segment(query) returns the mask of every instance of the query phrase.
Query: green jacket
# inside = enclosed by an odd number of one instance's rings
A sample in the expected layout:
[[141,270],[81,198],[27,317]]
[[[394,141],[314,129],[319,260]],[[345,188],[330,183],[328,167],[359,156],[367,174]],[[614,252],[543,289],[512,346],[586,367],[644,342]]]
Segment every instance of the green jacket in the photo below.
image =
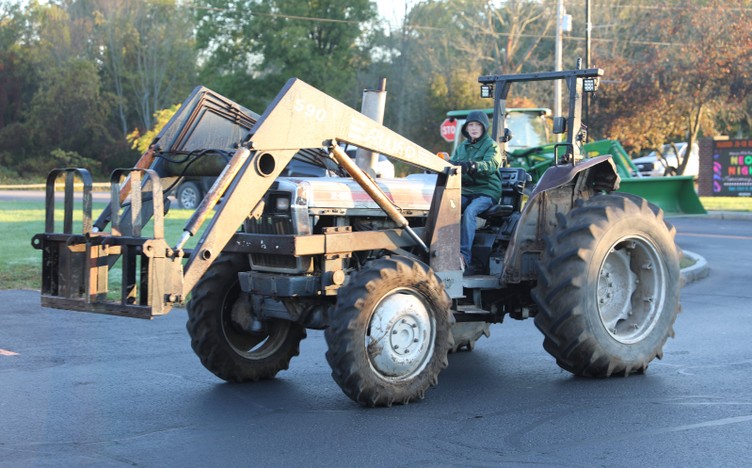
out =
[[459,145],[450,159],[451,163],[456,164],[466,161],[476,163],[476,170],[474,174],[462,174],[462,196],[488,195],[497,203],[501,196],[501,181],[499,172],[502,162],[502,157],[498,146],[486,132],[477,142],[472,143],[468,138]]

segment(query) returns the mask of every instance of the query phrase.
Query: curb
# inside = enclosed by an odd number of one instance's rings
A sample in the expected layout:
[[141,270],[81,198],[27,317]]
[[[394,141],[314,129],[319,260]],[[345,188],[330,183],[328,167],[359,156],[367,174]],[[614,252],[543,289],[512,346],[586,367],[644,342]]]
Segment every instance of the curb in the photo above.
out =
[[752,219],[752,212],[736,211],[708,211],[707,216],[714,219],[729,220],[748,220]]
[[752,211],[725,211],[716,210],[712,211],[708,211],[704,214],[686,214],[682,213],[672,214],[667,214],[664,216],[668,219],[673,218],[688,218],[686,219],[701,217],[723,220],[748,220],[752,219]]
[[710,272],[710,268],[705,258],[696,253],[690,251],[684,250],[683,255],[695,261],[694,264],[681,270],[681,287],[693,282],[699,280],[708,276]]
[[[43,191],[46,190],[46,184],[42,183],[40,184],[12,184],[0,185],[0,190],[17,191],[39,190]],[[92,185],[93,191],[109,190],[111,187],[111,183],[107,182],[94,182]],[[56,191],[62,191],[64,184],[62,183],[56,183]],[[77,183],[73,184],[80,193],[82,184]]]

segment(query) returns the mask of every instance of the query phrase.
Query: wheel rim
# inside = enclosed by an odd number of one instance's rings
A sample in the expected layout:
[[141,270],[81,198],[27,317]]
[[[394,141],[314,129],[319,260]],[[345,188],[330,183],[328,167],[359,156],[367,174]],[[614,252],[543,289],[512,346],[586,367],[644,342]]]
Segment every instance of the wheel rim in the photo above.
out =
[[659,254],[653,244],[641,237],[629,237],[621,240],[614,245],[604,260],[601,266],[596,289],[599,318],[607,331],[615,340],[625,344],[632,344],[640,341],[650,334],[658,320],[665,301],[666,270]]
[[436,324],[423,297],[417,291],[410,289],[399,289],[386,296],[377,304],[371,317],[365,338],[365,344],[371,368],[383,378],[391,381],[409,379],[424,370],[430,361],[433,352],[436,333]]
[[229,294],[222,311],[222,331],[228,344],[234,352],[245,359],[254,360],[262,359],[271,356],[285,341],[289,332],[290,322],[279,320],[263,320],[263,329],[257,332],[249,330],[254,319],[250,302],[238,294],[237,289]]
[[180,192],[180,204],[183,208],[191,209],[195,208],[198,204],[198,194],[193,187],[188,186],[183,188]]

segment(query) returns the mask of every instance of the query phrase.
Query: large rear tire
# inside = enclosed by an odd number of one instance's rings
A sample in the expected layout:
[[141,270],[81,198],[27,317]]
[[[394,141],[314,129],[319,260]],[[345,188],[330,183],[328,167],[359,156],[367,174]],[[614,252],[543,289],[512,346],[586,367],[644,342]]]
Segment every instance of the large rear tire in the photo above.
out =
[[546,240],[547,246],[540,263],[541,268],[538,283],[531,294],[540,307],[534,322],[544,335],[544,347],[563,369],[582,376],[604,377],[644,372],[653,358],[662,358],[662,349],[668,337],[673,337],[673,325],[680,309],[679,298],[680,281],[679,256],[674,240],[675,229],[663,220],[663,211],[643,199],[630,194],[612,193],[577,202],[575,208],[565,215],[559,215],[559,231]]
[[440,371],[447,366],[447,354],[452,345],[450,327],[453,317],[450,312],[450,300],[439,280],[430,268],[420,262],[405,257],[382,258],[371,262],[360,271],[353,274],[348,284],[340,288],[337,303],[325,335],[328,345],[327,360],[331,367],[334,380],[348,397],[361,404],[369,406],[390,406],[395,403],[404,403],[423,398],[426,390],[437,383]]
[[241,292],[237,272],[249,270],[247,258],[241,255],[221,255],[194,288],[192,300],[187,305],[189,319],[187,325],[192,347],[204,366],[221,379],[232,382],[255,381],[272,378],[280,371],[288,368],[290,360],[299,353],[299,343],[306,335],[306,329],[299,325],[285,320],[263,320],[261,330],[250,331],[254,317],[250,302],[245,294]]

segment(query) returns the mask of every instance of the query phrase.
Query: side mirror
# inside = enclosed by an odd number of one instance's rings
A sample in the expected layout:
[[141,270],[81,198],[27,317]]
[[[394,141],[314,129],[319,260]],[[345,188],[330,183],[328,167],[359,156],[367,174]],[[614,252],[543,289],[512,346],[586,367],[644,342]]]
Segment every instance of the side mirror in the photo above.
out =
[[506,143],[510,141],[513,137],[513,135],[509,128],[505,128],[503,136],[499,139],[499,142],[504,143]]
[[564,117],[553,117],[553,134],[561,134],[566,133],[567,129],[567,119]]

